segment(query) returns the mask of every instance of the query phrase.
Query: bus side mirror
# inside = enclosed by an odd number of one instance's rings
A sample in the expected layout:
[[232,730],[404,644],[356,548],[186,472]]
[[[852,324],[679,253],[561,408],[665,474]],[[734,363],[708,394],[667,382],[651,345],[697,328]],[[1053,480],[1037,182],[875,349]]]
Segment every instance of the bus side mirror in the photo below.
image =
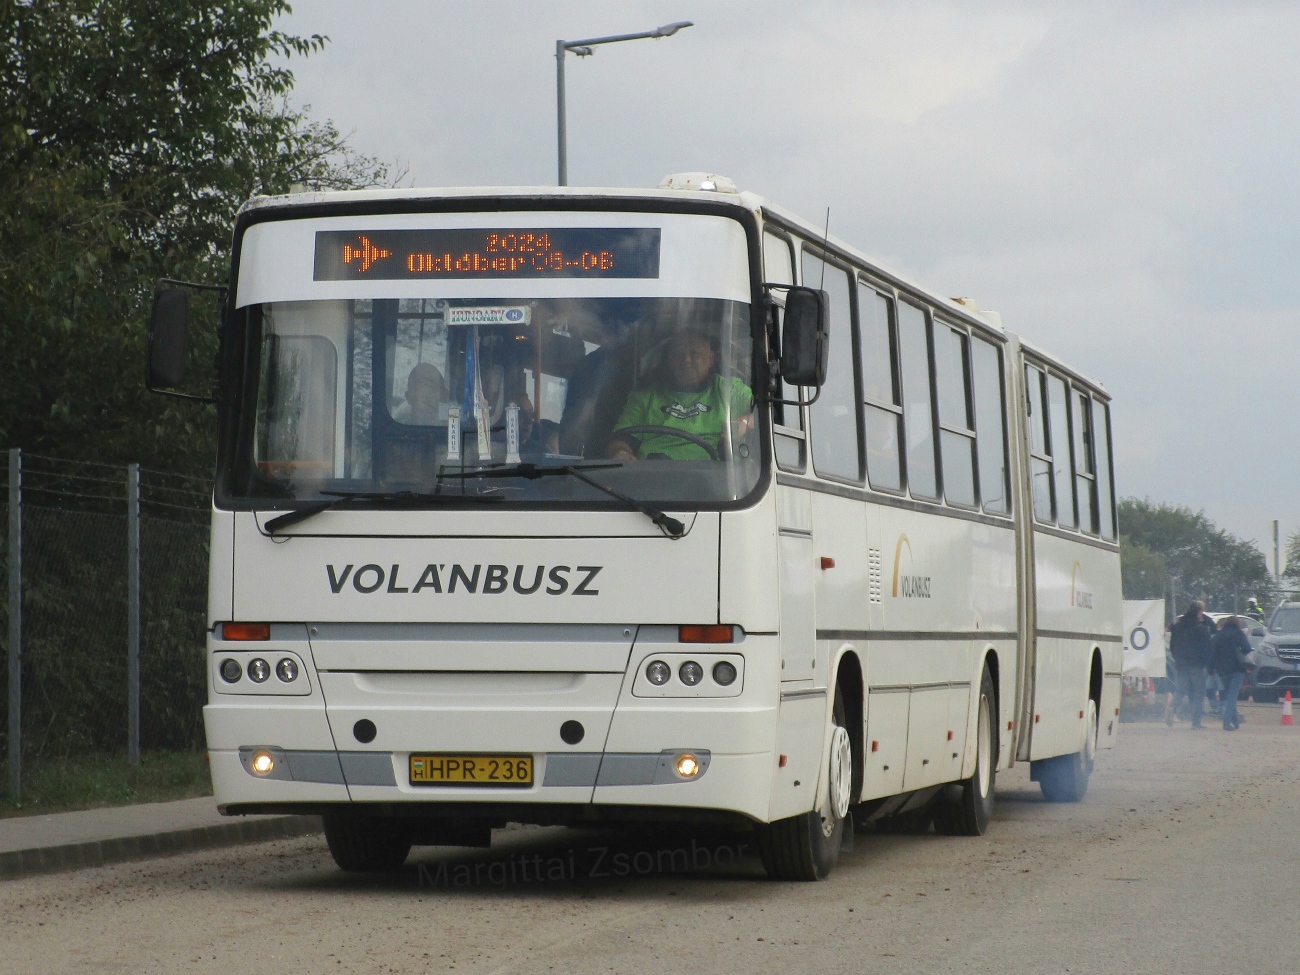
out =
[[160,288],[155,292],[149,334],[146,386],[151,391],[170,389],[180,385],[184,377],[189,319],[189,294],[185,289]]
[[780,370],[782,379],[789,385],[821,388],[826,378],[829,345],[828,322],[828,294],[823,290],[791,285],[787,294],[781,342]]

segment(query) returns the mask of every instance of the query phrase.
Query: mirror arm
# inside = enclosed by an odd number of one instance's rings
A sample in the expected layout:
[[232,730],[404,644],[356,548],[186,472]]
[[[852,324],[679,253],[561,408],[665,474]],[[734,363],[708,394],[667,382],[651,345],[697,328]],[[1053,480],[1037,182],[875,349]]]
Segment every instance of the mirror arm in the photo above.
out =
[[225,296],[229,290],[228,285],[212,285],[193,282],[175,279],[162,278],[157,282],[160,284],[167,284],[190,289],[217,292],[221,293],[223,297],[223,305]]
[[215,397],[204,397],[150,386],[146,386],[147,391],[160,395],[206,404],[216,404],[219,400]]
[[791,400],[768,397],[768,403],[771,404],[791,405],[799,407],[810,406],[818,401],[822,388],[817,386],[816,391],[811,399],[807,400]]

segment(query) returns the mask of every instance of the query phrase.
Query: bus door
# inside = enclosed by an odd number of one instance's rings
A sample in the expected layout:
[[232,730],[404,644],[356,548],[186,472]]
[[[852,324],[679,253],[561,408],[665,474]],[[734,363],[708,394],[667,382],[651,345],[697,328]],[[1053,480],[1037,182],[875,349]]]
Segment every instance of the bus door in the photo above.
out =
[[817,680],[816,575],[819,570],[814,544],[811,494],[805,489],[777,485],[781,685],[780,722],[777,745],[783,761],[773,791],[769,817],[778,819],[808,811],[816,806],[821,777],[823,748],[827,717],[825,682]]
[[782,682],[805,681],[812,687],[817,671],[816,665],[817,645],[816,637],[815,588],[817,567],[813,536],[811,499],[808,490],[778,485],[778,511],[780,588],[779,592],[781,667]]

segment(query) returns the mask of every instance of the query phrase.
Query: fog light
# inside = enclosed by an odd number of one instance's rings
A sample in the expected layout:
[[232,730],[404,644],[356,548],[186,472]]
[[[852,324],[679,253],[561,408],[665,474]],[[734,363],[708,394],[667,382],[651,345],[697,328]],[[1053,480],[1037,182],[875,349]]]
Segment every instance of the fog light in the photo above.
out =
[[274,770],[275,764],[275,760],[273,756],[269,751],[263,750],[259,750],[253,754],[250,762],[250,766],[254,774],[261,776],[267,776]]
[[660,686],[666,683],[671,678],[671,669],[664,661],[656,660],[650,663],[646,669],[646,677],[653,685]]
[[247,664],[247,672],[249,677],[253,682],[260,683],[264,682],[269,678],[271,670],[270,666],[267,661],[261,658],[254,658]]
[[692,778],[699,774],[701,770],[701,766],[699,761],[693,754],[685,753],[676,757],[675,762],[675,770],[678,775],[684,778]]
[[716,683],[722,686],[729,686],[737,679],[737,669],[733,664],[727,661],[722,661],[715,664],[712,671],[713,679]]
[[298,677],[298,666],[295,660],[291,658],[283,658],[278,663],[276,667],[276,672],[277,676],[282,682],[289,683],[293,682]]
[[238,661],[229,657],[221,663],[220,668],[221,677],[227,682],[232,684],[238,682],[242,675],[242,667]]
[[701,665],[694,661],[687,661],[680,666],[679,673],[679,677],[683,683],[689,686],[695,686],[701,681],[704,673]]

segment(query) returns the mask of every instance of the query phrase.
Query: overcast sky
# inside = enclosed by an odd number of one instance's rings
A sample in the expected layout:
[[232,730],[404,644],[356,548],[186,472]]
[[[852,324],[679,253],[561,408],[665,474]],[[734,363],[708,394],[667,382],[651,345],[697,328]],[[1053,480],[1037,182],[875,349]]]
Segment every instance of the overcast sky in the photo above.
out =
[[282,29],[330,36],[324,52],[290,63],[298,79],[296,101],[351,132],[355,149],[405,164],[412,186],[555,183],[555,40],[639,31],[682,19],[697,24],[672,38],[605,46],[590,58],[567,60],[570,184],[653,187],[669,171],[712,170],[818,221],[829,205],[832,232],[944,294],[969,296],[1002,313],[1004,324],[1100,381],[1114,394],[1118,492],[1188,505],[1271,553],[1270,519],[1281,518],[1284,536],[1300,527],[1300,457],[1295,382],[1300,341],[1300,4],[1258,2],[1041,3],[815,2],[676,0],[672,2],[334,2],[297,0]]

